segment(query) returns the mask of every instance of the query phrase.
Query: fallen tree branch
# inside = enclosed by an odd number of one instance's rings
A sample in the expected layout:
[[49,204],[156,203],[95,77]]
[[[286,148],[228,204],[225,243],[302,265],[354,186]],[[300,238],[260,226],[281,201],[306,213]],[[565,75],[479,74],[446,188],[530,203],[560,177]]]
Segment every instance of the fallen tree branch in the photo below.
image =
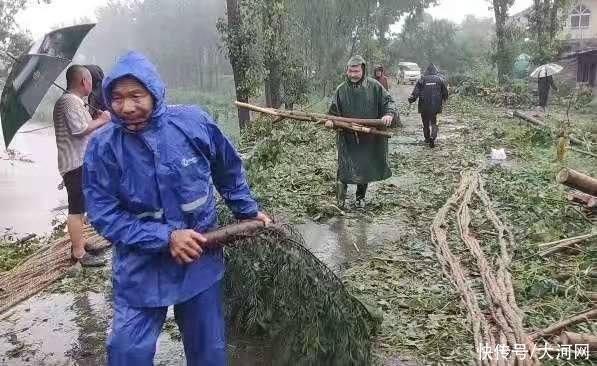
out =
[[568,319],[562,320],[555,323],[548,327],[530,334],[531,339],[535,340],[541,337],[550,336],[554,335],[563,329],[583,322],[589,320],[597,319],[597,308],[594,308],[587,311],[578,314]]
[[381,135],[391,137],[391,133],[377,129],[386,127],[384,122],[380,119],[370,119],[350,118],[299,111],[268,108],[261,107],[236,101],[235,104],[238,108],[242,108],[270,115],[277,117],[276,121],[283,119],[290,119],[320,123],[327,121],[332,121],[334,126],[359,132]]
[[245,221],[235,224],[229,225],[202,235],[208,240],[203,246],[209,248],[216,248],[236,239],[240,236],[244,236],[249,235],[265,227],[264,222],[257,220],[248,220],[250,221]]
[[[514,110],[513,115],[518,117],[528,122],[529,122],[536,127],[543,128],[553,132],[553,129],[542,121],[534,117],[528,115],[517,110]],[[569,139],[571,143],[576,145],[585,146],[584,142],[572,136],[568,136]]]

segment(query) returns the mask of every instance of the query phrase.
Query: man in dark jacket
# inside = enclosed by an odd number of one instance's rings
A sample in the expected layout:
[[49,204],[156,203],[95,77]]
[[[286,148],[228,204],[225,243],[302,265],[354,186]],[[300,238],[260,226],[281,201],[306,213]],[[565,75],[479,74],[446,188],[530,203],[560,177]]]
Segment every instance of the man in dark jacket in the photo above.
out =
[[103,111],[108,109],[107,108],[104,102],[103,94],[102,89],[102,82],[104,78],[104,73],[101,67],[97,65],[84,65],[89,71],[91,75],[92,79],[92,89],[91,93],[88,98],[89,111],[94,119]]
[[543,76],[538,78],[538,86],[539,102],[539,106],[543,108],[544,111],[546,107],[548,102],[550,90],[552,88],[557,91],[557,88],[553,80],[553,76]]
[[437,121],[437,114],[442,112],[443,103],[448,99],[448,91],[444,80],[439,74],[435,65],[430,64],[423,77],[418,80],[412,93],[408,100],[412,104],[418,99],[418,111],[421,115],[423,126],[423,130],[425,141],[431,148],[435,147],[435,141],[438,132]]
[[[388,139],[382,136],[340,129],[337,133],[338,162],[337,185],[337,197],[339,208],[344,206],[348,184],[357,184],[355,207],[364,208],[365,204],[365,197],[368,183],[388,179],[391,175],[388,160]],[[393,99],[379,82],[372,78],[366,76],[366,66],[364,58],[355,54],[349,61],[346,67],[346,74],[347,78],[336,90],[328,114],[351,118],[382,119],[388,127],[399,118]]]

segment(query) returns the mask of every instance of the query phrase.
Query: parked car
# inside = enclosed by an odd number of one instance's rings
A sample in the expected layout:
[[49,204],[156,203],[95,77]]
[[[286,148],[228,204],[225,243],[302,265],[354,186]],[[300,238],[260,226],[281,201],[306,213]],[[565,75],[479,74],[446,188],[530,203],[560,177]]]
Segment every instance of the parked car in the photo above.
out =
[[421,70],[419,66],[415,63],[411,62],[400,62],[398,65],[399,69],[398,82],[404,84],[408,83],[412,84],[416,83],[421,76]]

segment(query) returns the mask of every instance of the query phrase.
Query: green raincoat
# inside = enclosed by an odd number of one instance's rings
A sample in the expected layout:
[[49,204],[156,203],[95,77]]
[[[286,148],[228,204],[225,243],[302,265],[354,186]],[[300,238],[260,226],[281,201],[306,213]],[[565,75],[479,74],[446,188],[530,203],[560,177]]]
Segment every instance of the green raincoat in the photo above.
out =
[[[383,136],[356,132],[343,129],[337,129],[338,169],[337,180],[347,184],[362,184],[387,179],[392,175],[388,162],[388,138]],[[393,99],[380,83],[371,77],[364,76],[357,84],[347,80],[337,88],[328,113],[333,115],[352,118],[362,118],[377,119],[389,114],[394,116],[393,126],[399,117]],[[366,75],[364,61],[361,57],[363,68],[363,75]]]

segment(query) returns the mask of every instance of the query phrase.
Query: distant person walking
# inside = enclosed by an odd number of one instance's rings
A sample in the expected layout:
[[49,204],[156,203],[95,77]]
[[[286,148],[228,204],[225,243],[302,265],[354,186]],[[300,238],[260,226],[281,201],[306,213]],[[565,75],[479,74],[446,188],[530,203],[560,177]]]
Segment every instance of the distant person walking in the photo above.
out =
[[438,69],[431,63],[423,75],[417,82],[411,95],[408,99],[409,103],[414,103],[418,98],[418,111],[421,115],[423,126],[423,132],[425,141],[431,148],[435,148],[435,141],[438,135],[437,114],[442,113],[443,104],[448,98],[448,90],[444,80],[439,74]]

